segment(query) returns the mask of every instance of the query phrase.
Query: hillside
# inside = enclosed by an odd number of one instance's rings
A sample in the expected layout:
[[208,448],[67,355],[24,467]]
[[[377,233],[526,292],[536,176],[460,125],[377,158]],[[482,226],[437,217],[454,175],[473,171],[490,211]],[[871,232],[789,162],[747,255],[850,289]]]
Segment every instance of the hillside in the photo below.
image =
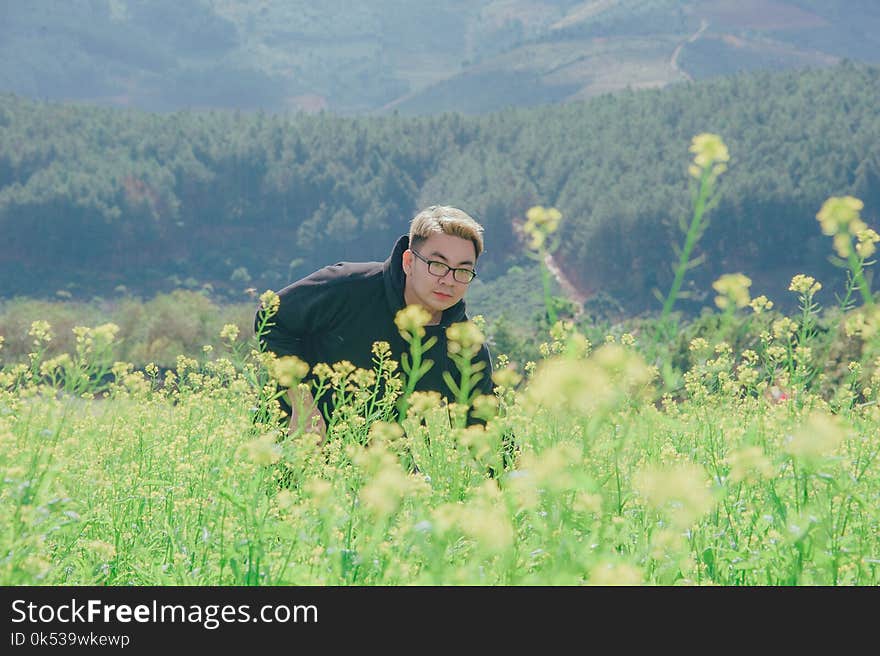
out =
[[481,114],[509,107],[568,102],[628,88],[650,88],[750,70],[780,70],[830,66],[843,58],[880,64],[880,4],[867,0],[745,0],[735,3],[708,0],[379,0],[370,3],[312,2],[305,0],[193,0],[182,4],[171,0],[33,0],[0,3],[0,90],[35,99],[134,107],[153,111],[210,108],[317,111],[323,109],[346,115],[397,111],[408,115],[452,111]]
[[828,263],[829,246],[814,217],[827,196],[851,194],[865,200],[864,220],[877,226],[880,199],[880,68],[844,64],[833,68],[800,73],[757,73],[604,96],[563,105],[505,111],[478,116],[340,118],[329,115],[187,112],[164,115],[127,110],[38,103],[10,96],[0,97],[0,256],[1,296],[65,294],[88,298],[122,289],[147,295],[177,287],[206,287],[237,300],[246,288],[277,288],[325,263],[348,259],[382,259],[417,209],[441,202],[467,209],[486,226],[487,250],[480,264],[481,281],[490,282],[525,260],[511,226],[534,204],[557,206],[565,217],[557,260],[583,296],[638,312],[655,306],[652,289],[668,289],[674,245],[682,243],[677,223],[689,213],[688,146],[693,135],[707,131],[721,134],[731,150],[730,170],[723,176],[723,196],[700,248],[707,262],[688,276],[698,304],[711,301],[710,284],[719,274],[741,270],[754,278],[757,293],[778,292],[794,272],[806,272],[821,278],[830,292],[841,274]]

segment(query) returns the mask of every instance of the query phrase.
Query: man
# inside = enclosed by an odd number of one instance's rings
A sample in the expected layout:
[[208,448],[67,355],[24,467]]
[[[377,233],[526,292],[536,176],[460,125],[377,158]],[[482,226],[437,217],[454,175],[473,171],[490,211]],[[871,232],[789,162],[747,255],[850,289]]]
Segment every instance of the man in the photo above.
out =
[[[390,345],[392,358],[398,361],[410,347],[400,334],[394,320],[398,311],[409,305],[419,305],[431,315],[423,342],[436,335],[438,341],[424,356],[435,363],[417,383],[415,390],[436,391],[450,400],[455,399],[442,374],[447,370],[459,384],[460,375],[447,353],[446,329],[452,324],[467,321],[463,297],[476,274],[476,262],[483,250],[482,226],[461,210],[447,206],[432,206],[418,213],[411,222],[409,234],[398,238],[390,257],[385,262],[341,263],[325,267],[279,291],[280,306],[263,341],[264,347],[278,356],[295,355],[313,367],[317,363],[332,364],[346,359],[359,368],[372,369],[372,344],[383,340]],[[291,416],[291,426],[297,426],[296,408],[311,409],[312,428],[323,435],[333,410],[328,393],[317,400],[292,388],[282,399],[282,409]],[[492,394],[491,360],[488,348],[483,344],[475,359],[486,363],[477,387],[485,394]]]

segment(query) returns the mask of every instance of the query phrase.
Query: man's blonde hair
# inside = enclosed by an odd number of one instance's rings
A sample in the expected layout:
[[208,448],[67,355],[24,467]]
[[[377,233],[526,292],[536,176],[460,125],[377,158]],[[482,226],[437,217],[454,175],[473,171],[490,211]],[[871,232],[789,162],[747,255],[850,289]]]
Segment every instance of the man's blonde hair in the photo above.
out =
[[479,257],[483,250],[483,227],[465,212],[459,209],[449,206],[431,206],[419,212],[412,220],[410,225],[409,240],[410,248],[418,247],[433,234],[441,233],[458,237],[469,240],[474,244],[476,257]]

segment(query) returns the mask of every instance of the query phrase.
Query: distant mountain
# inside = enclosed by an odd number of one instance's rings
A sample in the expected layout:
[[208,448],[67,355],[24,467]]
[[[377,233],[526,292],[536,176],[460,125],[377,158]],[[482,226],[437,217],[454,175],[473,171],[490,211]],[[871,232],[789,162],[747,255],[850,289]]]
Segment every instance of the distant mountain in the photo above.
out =
[[330,111],[346,115],[391,112],[419,114],[453,111],[482,114],[507,107],[567,102],[627,88],[645,88],[745,71],[827,67],[845,58],[880,64],[880,3],[872,0],[591,0],[374,0],[368,3],[294,0],[31,0],[0,3],[0,91],[43,100],[72,101],[167,111],[194,108]]

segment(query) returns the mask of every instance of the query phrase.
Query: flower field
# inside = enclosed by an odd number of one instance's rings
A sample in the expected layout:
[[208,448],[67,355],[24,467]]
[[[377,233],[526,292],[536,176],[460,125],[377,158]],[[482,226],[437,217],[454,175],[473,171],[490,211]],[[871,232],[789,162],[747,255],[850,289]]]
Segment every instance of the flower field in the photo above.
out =
[[[686,364],[672,366],[668,345],[682,327],[674,323],[675,289],[665,298],[664,315],[648,328],[591,339],[575,323],[558,318],[539,336],[541,359],[518,366],[496,353],[495,396],[478,396],[465,384],[448,404],[434,394],[413,391],[413,379],[431,360],[431,344],[422,343],[424,315],[409,309],[396,322],[411,347],[411,358],[395,363],[382,342],[374,345],[374,371],[359,370],[345,363],[315,366],[316,385],[334,390],[338,408],[323,443],[301,426],[279,427],[276,380],[286,388],[303,380],[309,368],[294,358],[274,358],[231,324],[222,329],[223,349],[207,349],[204,363],[182,355],[172,370],[112,361],[117,326],[76,327],[73,352],[48,358],[54,328],[43,320],[31,324],[28,362],[4,362],[0,338],[0,583],[7,585],[828,585],[870,586],[880,584],[880,368],[880,321],[865,273],[877,238],[860,217],[860,200],[832,197],[816,217],[851,276],[834,329],[820,332],[819,282],[804,273],[791,280],[801,311],[781,317],[766,297],[750,298],[748,277],[733,273],[718,280],[715,328],[689,340]],[[705,136],[694,142],[695,215],[685,239],[695,240],[727,155],[722,143]],[[487,373],[471,367],[470,359],[485,337],[478,320],[449,328],[451,358],[472,380]],[[537,257],[552,245],[560,213],[533,207],[528,228]],[[272,320],[278,297],[269,291],[262,296],[263,326]],[[683,278],[694,241],[686,241],[679,264]],[[852,358],[841,360],[834,344],[846,339]],[[485,423],[465,425],[468,407]],[[832,376],[831,361],[843,363],[844,375]]]

